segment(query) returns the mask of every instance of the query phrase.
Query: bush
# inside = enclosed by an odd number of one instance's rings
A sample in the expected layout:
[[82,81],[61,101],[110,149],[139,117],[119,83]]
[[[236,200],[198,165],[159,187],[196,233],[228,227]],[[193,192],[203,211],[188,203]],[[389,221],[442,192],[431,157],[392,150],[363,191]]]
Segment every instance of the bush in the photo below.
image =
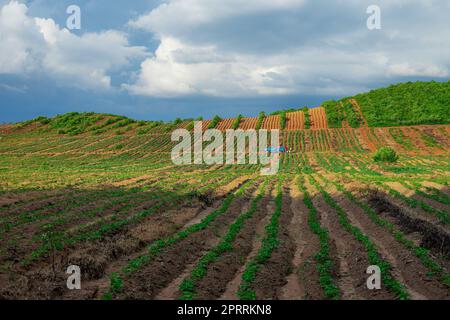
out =
[[184,121],[180,118],[176,118],[173,122],[173,125],[176,126],[182,123]]
[[256,130],[260,130],[261,128],[266,115],[265,114],[264,112],[260,112],[258,118],[256,126]]
[[398,156],[395,150],[389,147],[381,147],[373,156],[373,158],[375,162],[388,162],[392,163],[397,161],[398,160]]
[[279,113],[280,117],[280,124],[281,130],[284,130],[286,127],[286,113],[287,112],[283,111]]
[[304,114],[305,120],[305,129],[310,129],[311,123],[309,111],[309,108],[305,106],[302,110]]
[[232,126],[233,129],[236,130],[238,129],[240,124],[243,117],[240,113],[237,118],[235,120]]
[[222,121],[222,118],[217,115],[213,118],[213,119],[209,126],[208,125],[208,129],[215,129],[218,124]]

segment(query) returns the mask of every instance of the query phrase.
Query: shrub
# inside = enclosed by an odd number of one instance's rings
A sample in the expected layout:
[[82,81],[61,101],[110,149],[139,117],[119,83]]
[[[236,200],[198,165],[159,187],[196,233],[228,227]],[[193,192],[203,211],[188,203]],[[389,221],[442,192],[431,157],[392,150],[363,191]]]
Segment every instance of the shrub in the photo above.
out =
[[216,127],[219,123],[220,122],[222,121],[222,118],[217,115],[213,118],[213,119],[209,126],[208,125],[208,129],[212,129],[216,128]]
[[390,162],[392,163],[397,161],[398,160],[398,156],[395,150],[389,147],[381,147],[373,156],[373,158],[375,162]]
[[232,126],[233,129],[236,130],[238,129],[240,124],[243,117],[240,113],[237,118],[235,120]]
[[305,120],[305,129],[310,129],[311,123],[309,111],[309,108],[305,106],[302,110],[304,112]]
[[286,127],[286,113],[287,112],[283,111],[279,113],[280,117],[280,124],[281,130],[284,130]]
[[258,118],[258,120],[256,126],[256,130],[260,130],[261,128],[266,115],[265,116],[265,112],[260,112]]

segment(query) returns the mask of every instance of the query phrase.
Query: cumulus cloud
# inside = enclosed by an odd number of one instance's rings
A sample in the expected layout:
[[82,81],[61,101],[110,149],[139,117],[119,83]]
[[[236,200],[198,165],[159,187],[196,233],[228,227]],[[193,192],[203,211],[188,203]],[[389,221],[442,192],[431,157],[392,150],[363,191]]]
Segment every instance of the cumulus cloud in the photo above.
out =
[[448,2],[444,0],[429,1],[419,0],[382,0],[378,2],[382,10],[382,30],[370,32],[366,27],[366,10],[372,1],[268,0],[251,1],[187,0],[169,0],[143,15],[129,22],[130,26],[150,32],[160,40],[160,44],[153,57],[147,58],[142,64],[135,81],[122,86],[133,94],[165,97],[189,95],[244,96],[287,94],[350,94],[370,87],[381,82],[391,82],[410,77],[426,77],[437,79],[448,77],[450,64],[450,45],[444,42],[450,35],[450,31],[447,14]]
[[229,0],[225,1],[221,0],[174,0],[162,4],[147,14],[139,17],[138,19],[129,22],[130,25],[136,28],[141,28],[159,34],[169,33],[196,27],[199,25],[205,25],[214,22],[237,16],[246,16],[259,13],[282,11],[300,7],[306,0]]
[[123,85],[127,89],[134,94],[167,97],[194,94],[220,96],[252,95],[265,94],[290,93],[290,88],[278,88],[270,85],[270,81],[277,81],[278,69],[273,67],[264,67],[252,61],[252,57],[222,55],[212,46],[191,46],[172,38],[161,38],[161,44],[155,53],[154,57],[146,59],[142,64],[140,73],[137,82],[132,85]]
[[65,85],[91,89],[109,89],[111,84],[110,72],[127,66],[132,59],[144,58],[146,54],[146,48],[130,46],[124,33],[112,30],[99,33],[85,33],[80,36],[74,34],[65,28],[61,28],[51,19],[29,17],[27,6],[16,1],[12,1],[0,8],[0,74],[15,74],[24,75],[36,72],[42,72],[60,81]]

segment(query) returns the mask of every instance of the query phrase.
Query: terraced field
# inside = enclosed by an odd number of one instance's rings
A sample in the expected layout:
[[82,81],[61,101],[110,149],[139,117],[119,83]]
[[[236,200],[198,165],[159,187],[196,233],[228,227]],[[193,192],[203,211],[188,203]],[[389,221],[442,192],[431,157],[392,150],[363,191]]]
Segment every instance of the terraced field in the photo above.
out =
[[[190,122],[171,124],[139,123],[109,116],[77,117],[76,126],[83,124],[83,133],[70,134],[74,130],[55,128],[55,121],[44,120],[0,128],[0,298],[75,299],[450,299],[450,153],[450,125],[376,128],[366,126],[328,129],[323,110],[310,111],[310,128],[305,130],[305,114],[290,116],[280,142],[289,145],[291,152],[282,155],[279,175],[264,177],[259,175],[260,165],[198,165],[176,166],[170,160],[172,130],[178,127],[190,128]],[[375,163],[370,156],[372,151],[387,144],[398,151],[400,158],[396,164]],[[66,287],[68,265],[79,265],[82,272],[82,289],[70,291]],[[367,270],[370,265],[380,266],[382,276],[382,289],[367,290]],[[262,128],[277,128],[279,115],[264,118]],[[242,118],[241,129],[256,126],[256,118]],[[223,130],[233,125],[232,120],[222,122]]]

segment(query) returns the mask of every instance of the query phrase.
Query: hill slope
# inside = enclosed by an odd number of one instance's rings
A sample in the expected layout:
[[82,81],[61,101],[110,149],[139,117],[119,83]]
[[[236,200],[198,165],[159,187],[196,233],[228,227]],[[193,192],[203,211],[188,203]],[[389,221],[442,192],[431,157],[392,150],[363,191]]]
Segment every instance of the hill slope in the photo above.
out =
[[[281,110],[268,115],[261,113],[259,117],[247,118],[240,115],[236,118],[222,119],[217,115],[213,121],[209,120],[204,121],[204,129],[213,127],[222,130],[237,128],[242,129],[279,129],[288,131],[310,129],[376,127],[445,124],[450,124],[450,82],[411,82],[398,84],[349,97],[336,101],[332,100],[323,103],[321,107],[309,109],[305,107],[297,109]],[[176,128],[186,128],[192,131],[193,125],[193,119],[183,120],[179,119],[166,123],[159,121],[136,121],[125,117],[105,114],[85,113],[74,112],[50,118],[41,117],[18,124],[15,129],[27,130],[38,128],[42,130],[54,130],[61,134],[77,135],[84,133],[101,134],[109,131],[114,132],[118,135],[135,133],[139,134],[168,132]],[[8,130],[14,129],[9,126]]]
[[[360,127],[363,123],[365,118],[368,125],[372,127],[428,124],[446,124],[450,123],[450,82],[410,82],[393,85],[386,88],[378,89],[351,97],[344,98],[338,101],[327,101],[323,105],[326,109],[327,117],[330,127],[341,127],[347,124],[353,127]],[[354,103],[355,101],[359,104],[363,117],[362,117]]]

